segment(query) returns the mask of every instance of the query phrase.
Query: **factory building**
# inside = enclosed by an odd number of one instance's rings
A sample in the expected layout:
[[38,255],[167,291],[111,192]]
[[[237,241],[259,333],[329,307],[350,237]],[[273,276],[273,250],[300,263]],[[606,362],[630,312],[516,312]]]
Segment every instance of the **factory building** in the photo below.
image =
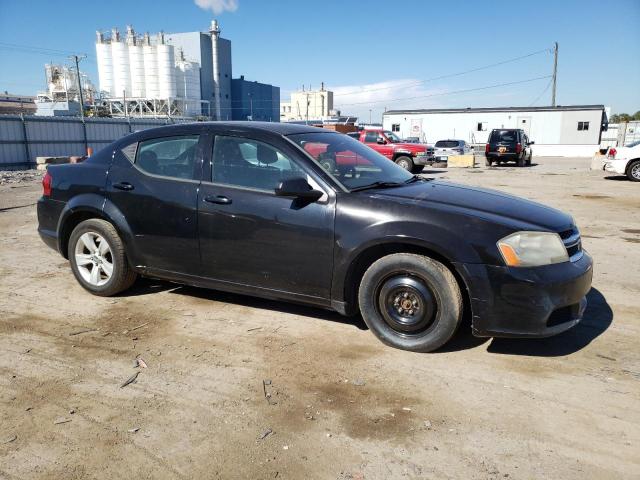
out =
[[[221,38],[218,22],[213,20],[207,32],[162,33],[152,36],[146,33],[142,36],[137,35],[131,26],[127,26],[127,33],[123,39],[115,28],[109,37],[98,31],[96,47],[102,108],[108,108],[110,115],[204,117],[214,120],[230,120],[241,113],[235,115],[232,88],[232,66],[231,41]],[[251,97],[253,103],[262,105],[273,101],[272,89],[257,89]],[[242,102],[238,101],[238,108],[242,109]],[[275,116],[272,121],[278,121],[280,116]]]
[[233,107],[232,112],[232,120],[277,121],[279,121],[280,95],[280,89],[271,85],[245,80],[243,75],[236,79],[232,79],[231,86]]
[[294,121],[302,121],[321,120],[330,116],[333,110],[333,92],[325,89],[322,83],[320,90],[306,90],[304,89],[290,93],[290,102],[282,102],[280,105],[280,119],[285,122]]
[[387,111],[383,115],[383,127],[395,133],[401,138],[419,137],[422,142],[431,143],[446,139],[460,139],[472,144],[485,144],[492,129],[501,128],[516,128],[524,130],[530,139],[534,141],[533,154],[539,156],[592,156],[599,148],[602,131],[607,129],[607,117],[604,105],[577,105],[570,106],[444,109],[400,110]]

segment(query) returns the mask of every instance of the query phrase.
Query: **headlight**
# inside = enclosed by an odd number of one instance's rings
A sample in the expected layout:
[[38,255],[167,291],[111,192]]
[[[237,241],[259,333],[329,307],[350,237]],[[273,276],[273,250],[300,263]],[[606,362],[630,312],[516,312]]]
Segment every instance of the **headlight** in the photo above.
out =
[[517,267],[529,267],[546,265],[565,262],[569,260],[567,251],[560,237],[557,233],[545,232],[517,232],[498,241],[497,245],[500,252],[506,265]]

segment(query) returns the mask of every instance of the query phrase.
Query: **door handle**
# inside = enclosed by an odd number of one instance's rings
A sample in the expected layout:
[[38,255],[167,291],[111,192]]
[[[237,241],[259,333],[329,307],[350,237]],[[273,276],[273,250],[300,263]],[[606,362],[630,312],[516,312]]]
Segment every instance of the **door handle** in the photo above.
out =
[[116,183],[112,185],[113,187],[114,188],[119,190],[128,191],[134,190],[134,186],[128,182],[119,182],[121,183]]
[[231,204],[232,200],[225,196],[217,195],[219,196],[208,196],[204,197],[204,201],[208,203],[219,204],[225,205],[227,204]]

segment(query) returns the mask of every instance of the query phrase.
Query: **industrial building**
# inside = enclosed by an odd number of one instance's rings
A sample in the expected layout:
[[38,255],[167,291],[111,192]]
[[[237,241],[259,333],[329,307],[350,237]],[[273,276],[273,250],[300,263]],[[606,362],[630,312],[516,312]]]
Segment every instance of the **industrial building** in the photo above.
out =
[[282,102],[280,105],[280,120],[285,122],[296,121],[320,121],[332,115],[333,113],[333,92],[325,89],[322,83],[320,90],[305,90],[303,86],[301,90],[290,93],[290,102]]
[[[217,21],[213,20],[208,32],[160,33],[153,36],[146,32],[143,36],[137,35],[132,26],[127,26],[126,36],[121,39],[117,29],[113,29],[110,36],[98,31],[96,45],[101,103],[111,116],[195,117],[200,116],[216,120],[230,120],[242,114],[242,99],[233,102],[231,41],[220,37],[220,29]],[[256,89],[250,97],[253,104],[263,105],[274,100],[274,89],[279,104],[279,88],[266,85],[271,88]],[[280,117],[271,115],[273,121],[278,121]],[[234,113],[236,102],[238,106],[238,113]]]
[[45,64],[45,74],[47,86],[47,90],[38,92],[37,96],[34,101],[37,109],[35,114],[39,116],[75,116],[80,114],[80,98],[79,85],[81,85],[83,97],[83,101],[87,104],[94,103],[95,89],[93,85],[86,74],[80,71],[80,82],[78,82],[78,77],[76,69],[64,65],[50,64]]
[[232,101],[232,120],[277,121],[279,121],[280,91],[278,87],[253,81],[247,81],[242,74],[239,79],[232,79],[231,83]]
[[486,144],[491,130],[497,128],[518,128],[524,130],[530,139],[534,141],[533,154],[539,156],[591,156],[599,149],[602,131],[607,129],[607,114],[603,105],[577,105],[571,106],[441,109],[403,110],[391,110],[383,114],[383,127],[392,131],[402,138],[411,137],[419,137],[424,143],[447,139],[460,139],[472,144]]

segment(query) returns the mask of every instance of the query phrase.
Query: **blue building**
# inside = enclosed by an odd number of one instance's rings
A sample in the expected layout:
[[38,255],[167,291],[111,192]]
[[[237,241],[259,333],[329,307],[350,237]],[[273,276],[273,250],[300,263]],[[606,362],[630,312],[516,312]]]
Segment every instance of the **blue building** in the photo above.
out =
[[280,120],[280,88],[267,84],[260,83],[255,81],[248,81],[242,77],[231,80],[231,90],[232,120],[245,120],[279,122]]

